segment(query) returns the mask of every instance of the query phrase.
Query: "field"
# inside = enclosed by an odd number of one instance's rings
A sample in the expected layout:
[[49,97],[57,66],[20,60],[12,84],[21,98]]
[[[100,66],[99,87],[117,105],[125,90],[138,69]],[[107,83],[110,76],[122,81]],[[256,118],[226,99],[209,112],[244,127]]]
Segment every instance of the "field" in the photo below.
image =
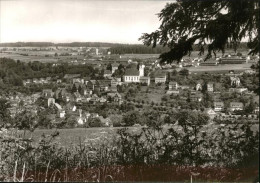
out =
[[[226,65],[210,66],[206,66],[190,67],[186,67],[189,71],[193,73],[208,72],[216,72],[221,73],[221,72],[225,73],[229,71],[230,70],[239,71],[243,71],[249,69],[250,69],[250,68],[252,64],[250,63],[246,63],[244,64],[234,64]],[[177,71],[178,71],[182,68],[178,68]]]
[[[106,127],[108,128],[84,128],[64,129],[57,129],[57,130],[59,133],[59,135],[57,139],[61,144],[63,146],[79,145],[80,142],[84,144],[84,140],[89,139],[91,139],[96,140],[102,136],[110,137],[115,134],[118,129],[121,129],[121,127],[110,127],[112,128]],[[40,139],[43,134],[48,135],[49,135],[56,131],[56,130],[56,129],[37,129],[33,132],[26,132],[26,137],[31,137],[37,141]],[[134,131],[138,130],[137,126],[128,128],[132,131]]]
[[121,55],[121,58],[133,59],[134,58],[141,59],[156,58],[156,60],[159,56],[159,54],[125,54]]
[[3,57],[12,59],[17,60],[19,60],[25,62],[35,61],[46,62],[54,62],[58,61],[58,59],[53,57],[45,57],[45,55],[33,55],[25,56],[15,53],[0,53],[0,58],[4,58]]
[[[80,145],[78,144],[83,143],[87,140],[94,140],[92,141],[98,140],[102,137],[110,138],[116,134],[117,130],[122,129],[122,127],[107,127],[105,128],[84,128],[64,129],[57,129],[58,133],[59,131],[59,137],[58,135],[57,140],[62,146],[69,147],[75,145]],[[26,132],[26,137],[31,137],[37,141],[38,141],[43,134],[48,135],[49,135],[56,131],[56,129],[37,129],[33,132]],[[219,127],[219,125],[211,123],[205,126],[204,126],[202,130],[207,131],[209,134],[213,130]],[[129,131],[134,133],[140,131],[142,127],[128,127]],[[260,125],[256,124],[252,126],[252,130],[255,131],[259,131],[259,126]],[[172,126],[164,126],[165,130]],[[173,126],[174,129],[178,130],[180,130],[175,127],[177,126]]]

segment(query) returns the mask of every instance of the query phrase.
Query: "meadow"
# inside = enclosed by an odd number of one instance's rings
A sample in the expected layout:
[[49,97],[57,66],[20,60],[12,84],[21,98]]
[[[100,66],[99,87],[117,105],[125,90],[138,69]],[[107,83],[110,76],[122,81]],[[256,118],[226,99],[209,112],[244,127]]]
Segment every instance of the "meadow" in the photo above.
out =
[[[208,72],[209,73],[229,73],[227,72],[231,70],[238,71],[243,71],[251,68],[252,63],[246,63],[244,64],[234,64],[226,65],[210,66],[206,66],[190,67],[184,67],[187,69],[192,73]],[[178,71],[182,69],[183,68],[177,68],[176,70]]]
[[[97,127],[93,128],[82,128],[60,129],[36,129],[32,132],[26,131],[25,133],[25,137],[28,138],[33,138],[35,142],[37,142],[41,139],[42,135],[50,135],[56,132],[56,130],[59,134],[56,138],[57,142],[62,146],[67,147],[76,146],[86,142],[90,140],[91,141],[98,141],[103,138],[111,139],[117,135],[118,130],[123,129],[125,128],[123,127]],[[210,123],[202,128],[202,131],[206,131],[210,133],[221,126],[220,124],[216,124]],[[127,127],[127,131],[131,133],[137,133],[141,131],[143,127]],[[181,129],[174,125],[166,125],[163,127],[164,131],[165,131],[171,127],[176,130],[180,130]],[[250,128],[255,132],[259,131],[259,124],[255,124]],[[22,137],[24,136],[24,131],[20,131],[19,136]],[[229,125],[224,125],[228,128],[234,126],[231,124]]]
[[[36,129],[31,135],[34,139],[26,138],[16,138],[12,130],[0,129],[0,144],[2,147],[0,150],[0,180],[5,181],[53,181],[57,182],[62,181],[93,181],[97,182],[104,181],[179,181],[184,182],[190,180],[190,172],[197,172],[201,173],[195,179],[201,182],[251,182],[258,173],[256,166],[257,162],[255,158],[258,153],[258,125],[253,125],[249,130],[247,125],[219,125],[210,123],[201,127],[191,129],[178,124],[161,128],[136,128],[132,127],[127,129],[121,128],[58,129],[59,135],[55,129],[47,130]],[[41,137],[43,133],[47,135]]]
[[45,57],[45,55],[41,54],[43,55],[30,55],[26,56],[22,55],[12,52],[13,53],[0,53],[0,57],[2,58],[6,57],[5,58],[15,59],[13,60],[19,60],[25,62],[35,61],[46,62],[54,62],[58,61],[58,59],[53,57]]
[[[59,136],[55,139],[63,146],[68,147],[76,145],[78,145],[85,142],[85,140],[92,140],[94,141],[104,137],[109,138],[116,134],[117,130],[122,129],[122,127],[103,127],[105,128],[99,127],[95,127],[97,128],[82,128],[62,129],[36,129],[36,130],[32,132],[26,131],[25,137],[27,138],[31,138],[35,139],[35,142],[38,142],[42,135],[50,135],[57,131],[59,132]],[[129,127],[130,132],[131,131],[135,131],[139,129],[136,127]],[[20,137],[24,136],[23,131],[20,132]]]

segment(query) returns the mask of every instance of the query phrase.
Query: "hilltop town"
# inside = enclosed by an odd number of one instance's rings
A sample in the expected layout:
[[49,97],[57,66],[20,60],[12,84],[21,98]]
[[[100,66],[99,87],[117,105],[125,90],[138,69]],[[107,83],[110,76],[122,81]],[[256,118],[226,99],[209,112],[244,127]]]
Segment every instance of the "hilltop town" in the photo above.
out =
[[[175,124],[174,115],[183,110],[201,112],[208,116],[212,122],[221,123],[231,123],[236,120],[241,122],[250,120],[253,124],[259,120],[259,80],[258,76],[259,56],[250,56],[240,53],[231,53],[204,61],[203,57],[193,56],[183,58],[180,63],[166,64],[161,64],[158,55],[114,54],[108,49],[104,48],[66,47],[53,48],[47,47],[36,48],[20,47],[15,48],[7,47],[1,49],[0,71],[1,95],[1,100],[6,101],[7,109],[13,121],[21,120],[21,116],[31,116],[31,124],[36,124],[40,128],[106,127],[119,126],[151,126],[146,118],[152,115],[158,116],[158,124]],[[36,61],[27,61],[33,57]],[[57,60],[42,60],[44,58]]]

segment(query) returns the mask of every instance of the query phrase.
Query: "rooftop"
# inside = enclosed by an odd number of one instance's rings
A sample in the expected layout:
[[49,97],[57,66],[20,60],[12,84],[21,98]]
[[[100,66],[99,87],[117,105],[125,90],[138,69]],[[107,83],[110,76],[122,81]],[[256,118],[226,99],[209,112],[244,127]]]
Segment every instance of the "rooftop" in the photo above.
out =
[[132,69],[127,69],[124,75],[127,76],[139,76],[139,71],[137,69],[131,68]]

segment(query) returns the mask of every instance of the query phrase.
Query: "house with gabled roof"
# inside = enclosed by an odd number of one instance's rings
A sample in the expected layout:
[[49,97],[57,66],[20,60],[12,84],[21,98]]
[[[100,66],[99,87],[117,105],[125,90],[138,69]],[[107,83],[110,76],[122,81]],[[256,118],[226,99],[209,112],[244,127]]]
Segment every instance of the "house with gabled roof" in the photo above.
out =
[[197,91],[201,91],[202,89],[202,81],[198,81],[196,85],[196,89]]
[[207,83],[207,91],[209,92],[213,92],[214,91],[213,84],[214,83]]
[[224,102],[214,102],[214,111],[219,112],[224,110]]
[[78,92],[74,92],[73,94],[75,102],[81,102],[82,98],[81,94]]
[[129,83],[134,83],[132,82],[137,83],[139,82],[139,76],[140,78],[139,73],[139,71],[137,69],[133,68],[129,69],[127,69],[124,75],[124,82]]
[[169,90],[177,90],[179,85],[177,84],[179,83],[175,82],[171,81],[170,83],[169,81]]
[[165,83],[166,81],[166,73],[159,73],[155,74],[155,83]]
[[140,83],[147,84],[149,87],[150,83],[150,77],[148,76],[141,76],[139,79]]
[[229,107],[230,111],[240,110],[243,110],[244,108],[244,106],[242,102],[230,102],[230,109]]
[[123,76],[125,84],[126,83],[139,83],[140,81],[140,77],[144,77],[144,71],[145,65],[141,64],[140,63],[139,70],[138,69],[133,67],[126,69],[124,76]]
[[49,97],[53,97],[54,95],[54,91],[53,93],[52,89],[43,89],[42,92],[42,96],[48,98]]
[[110,101],[117,102],[121,104],[122,102],[122,96],[117,92],[113,93],[115,92],[109,92],[108,94],[107,92],[107,97]]
[[212,119],[216,116],[216,112],[212,109],[211,108],[207,108],[206,107],[205,112],[210,118],[211,119]]
[[104,75],[102,76],[107,77],[111,77],[112,75],[112,71],[108,70],[104,70]]
[[191,91],[190,96],[190,100],[195,102],[198,101],[198,102],[202,101],[203,96],[201,92],[195,91]]
[[99,85],[100,91],[108,91],[109,87],[111,84],[111,80],[99,80],[97,81]]
[[86,86],[88,90],[92,90],[93,92],[95,85],[96,81],[95,84],[93,81],[89,80],[86,85]]
[[118,69],[119,65],[118,63],[113,63],[112,66],[112,74]]
[[240,85],[240,81],[239,77],[235,76],[234,78],[234,76],[230,76],[231,86],[235,86],[236,87]]
[[65,114],[65,110],[63,110],[62,106],[60,104],[56,103],[54,103],[54,105],[58,110],[58,114],[59,118],[64,118],[66,113]]

